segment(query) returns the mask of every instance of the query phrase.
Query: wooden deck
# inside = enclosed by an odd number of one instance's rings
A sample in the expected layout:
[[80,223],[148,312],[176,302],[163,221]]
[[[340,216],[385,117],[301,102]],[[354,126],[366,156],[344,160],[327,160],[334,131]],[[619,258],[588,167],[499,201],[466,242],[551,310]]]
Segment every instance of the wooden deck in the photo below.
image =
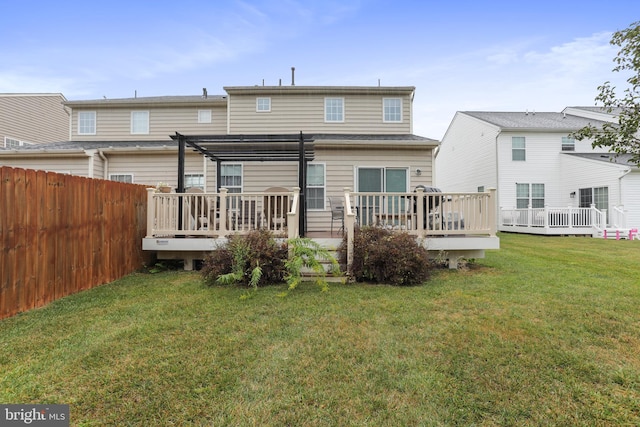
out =
[[407,232],[432,253],[447,257],[454,268],[459,258],[483,258],[485,249],[499,249],[499,240],[496,236],[495,189],[485,193],[379,193],[345,192],[341,200],[342,216],[339,224],[331,224],[330,210],[305,213],[300,210],[300,196],[298,188],[291,192],[229,193],[223,188],[220,193],[193,193],[171,194],[158,193],[151,189],[148,194],[147,235],[143,240],[143,250],[156,252],[159,259],[184,259],[186,269],[191,269],[194,260],[200,259],[226,241],[228,236],[235,234],[246,234],[255,229],[265,228],[273,231],[277,238],[288,239],[300,236],[300,215],[314,215],[312,229],[306,231],[305,236],[313,239],[329,249],[336,249],[345,237],[347,242],[348,263],[352,259],[354,231],[356,227],[383,227],[394,232]]

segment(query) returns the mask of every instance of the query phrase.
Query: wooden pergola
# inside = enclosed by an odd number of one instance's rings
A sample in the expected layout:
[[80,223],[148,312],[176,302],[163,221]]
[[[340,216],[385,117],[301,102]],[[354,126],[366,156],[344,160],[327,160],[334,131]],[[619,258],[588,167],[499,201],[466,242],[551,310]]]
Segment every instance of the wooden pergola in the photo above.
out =
[[298,162],[298,186],[300,190],[300,201],[301,211],[299,229],[302,236],[306,235],[306,184],[307,162],[314,160],[314,153],[313,138],[304,136],[302,132],[297,134],[237,135],[194,135],[188,136],[177,133],[170,137],[178,142],[178,172],[177,193],[183,193],[185,180],[185,150],[187,145],[216,163],[216,189],[220,191],[221,173],[221,162],[244,162],[293,161]]

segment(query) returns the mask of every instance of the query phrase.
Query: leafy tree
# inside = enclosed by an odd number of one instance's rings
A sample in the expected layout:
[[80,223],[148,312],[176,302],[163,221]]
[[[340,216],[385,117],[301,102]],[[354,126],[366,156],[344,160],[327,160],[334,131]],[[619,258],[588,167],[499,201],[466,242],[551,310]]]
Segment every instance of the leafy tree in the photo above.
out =
[[593,139],[592,147],[605,147],[616,154],[631,154],[631,161],[640,166],[640,139],[638,133],[640,122],[640,20],[626,29],[614,33],[609,44],[621,47],[614,59],[615,66],[612,72],[630,72],[630,77],[626,80],[628,85],[620,99],[616,94],[616,88],[608,81],[598,87],[599,93],[595,99],[597,103],[602,103],[604,111],[618,116],[618,123],[606,123],[601,127],[589,125],[573,133],[573,137],[579,140],[586,139]]

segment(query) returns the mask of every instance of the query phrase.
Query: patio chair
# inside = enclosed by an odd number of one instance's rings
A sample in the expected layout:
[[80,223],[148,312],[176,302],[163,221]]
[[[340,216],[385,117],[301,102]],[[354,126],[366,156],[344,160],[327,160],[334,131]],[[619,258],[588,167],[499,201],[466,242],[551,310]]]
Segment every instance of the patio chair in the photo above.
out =
[[[189,212],[190,218],[193,222],[193,226],[188,228],[193,229],[207,230],[209,226],[208,214],[209,212],[208,203],[205,197],[196,197],[190,197]],[[201,194],[205,192],[199,187],[190,187],[184,192],[191,194]]]
[[[264,197],[263,206],[266,218],[267,227],[272,230],[281,231],[287,228],[287,215],[290,209],[290,201],[289,195],[265,195]],[[266,193],[277,193],[288,192],[288,189],[281,187],[272,187],[263,191]]]
[[330,207],[331,213],[331,235],[333,235],[333,225],[334,221],[340,221],[340,231],[344,234],[344,206],[341,200],[335,198],[329,197],[328,199]]

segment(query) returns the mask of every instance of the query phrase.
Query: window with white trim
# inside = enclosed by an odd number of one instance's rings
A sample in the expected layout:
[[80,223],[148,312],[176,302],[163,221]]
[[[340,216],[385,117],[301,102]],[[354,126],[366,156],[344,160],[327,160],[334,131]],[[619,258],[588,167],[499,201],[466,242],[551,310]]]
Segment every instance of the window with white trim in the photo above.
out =
[[533,208],[543,208],[545,203],[545,191],[544,184],[538,183],[529,184],[527,183],[516,183],[516,205],[517,209],[525,209],[530,207]]
[[110,174],[109,177],[110,180],[119,182],[128,183],[133,183],[133,174]]
[[204,189],[204,174],[185,174],[184,177],[185,179],[184,184],[185,188],[190,188],[195,187],[199,188]]
[[575,151],[575,139],[568,137],[562,137],[562,141],[561,150],[564,151]]
[[593,188],[581,188],[579,191],[579,207],[584,208],[589,208],[591,204],[595,204],[595,207],[600,210],[608,210],[608,187],[597,187]]
[[25,145],[30,145],[32,144],[13,138],[4,136],[4,147],[7,148],[14,148],[19,147]]
[[325,122],[344,122],[344,98],[325,98]]
[[149,134],[149,111],[131,111],[131,134]]
[[309,163],[307,166],[307,186],[306,201],[308,209],[316,210],[320,210],[324,209],[326,187],[325,164],[317,163]]
[[220,188],[227,188],[229,193],[242,193],[242,164],[221,164],[221,175]]
[[402,98],[383,98],[383,122],[402,122]]
[[77,130],[79,135],[96,135],[96,111],[79,111],[78,114],[78,126]]
[[211,110],[198,110],[198,123],[211,123],[212,121],[212,114]]
[[256,98],[256,111],[259,112],[270,112],[271,110],[271,98],[269,97],[260,97]]
[[525,137],[512,137],[512,161],[526,161],[526,142]]

